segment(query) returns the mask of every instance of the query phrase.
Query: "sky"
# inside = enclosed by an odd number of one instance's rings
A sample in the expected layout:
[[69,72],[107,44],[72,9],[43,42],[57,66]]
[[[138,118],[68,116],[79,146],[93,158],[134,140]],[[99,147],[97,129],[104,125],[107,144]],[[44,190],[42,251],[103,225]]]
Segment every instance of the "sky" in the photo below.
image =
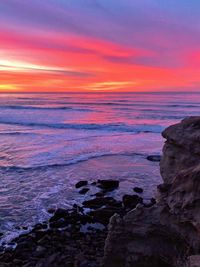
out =
[[130,91],[136,92],[151,91],[200,91],[200,0],[194,0],[67,0],[0,0],[0,92],[42,92],[111,91],[121,92]]

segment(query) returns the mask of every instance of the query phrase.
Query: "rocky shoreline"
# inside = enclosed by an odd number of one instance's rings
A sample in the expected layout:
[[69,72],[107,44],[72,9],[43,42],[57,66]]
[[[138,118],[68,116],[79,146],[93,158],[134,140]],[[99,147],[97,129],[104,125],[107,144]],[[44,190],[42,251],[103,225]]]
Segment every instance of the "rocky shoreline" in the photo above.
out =
[[[163,154],[160,164],[161,173],[164,183],[158,186],[156,201],[153,197],[149,203],[145,203],[142,197],[143,188],[133,187],[133,194],[123,196],[121,202],[107,194],[119,188],[119,180],[99,180],[90,184],[86,181],[80,181],[75,185],[80,194],[86,194],[93,185],[100,190],[89,199],[83,202],[80,206],[76,205],[71,209],[67,210],[63,209],[51,210],[52,216],[48,222],[36,225],[30,233],[22,235],[12,241],[17,245],[15,249],[2,249],[0,257],[0,267],[8,266],[15,267],[56,267],[60,266],[75,267],[200,267],[200,117],[188,117],[178,124],[169,127],[163,132],[163,136],[166,140],[163,150]],[[159,156],[151,155],[146,159],[159,162]]]
[[106,195],[119,188],[119,180],[99,180],[90,184],[86,181],[79,181],[75,186],[80,194],[86,194],[90,189],[90,187],[96,187],[100,190],[88,200],[84,201],[81,206],[75,205],[69,210],[59,208],[55,210],[51,209],[48,212],[52,214],[51,218],[46,222],[37,224],[28,234],[23,234],[13,240],[10,244],[15,249],[2,247],[0,258],[0,266],[19,267],[23,266],[26,267],[60,266],[73,267],[99,267],[103,257],[105,241],[107,236],[109,220],[114,214],[118,214],[121,218],[140,203],[148,208],[155,204],[155,199],[152,198],[148,203],[143,203],[143,199],[141,196],[143,189],[138,187],[133,188],[133,195],[124,195],[121,201]]
[[166,141],[163,150],[163,155],[160,164],[161,173],[164,183],[158,186],[157,203],[152,207],[147,209],[141,205],[137,205],[136,209],[133,209],[122,218],[116,214],[111,218],[108,229],[108,235],[106,240],[102,267],[108,267],[112,266],[117,267],[200,267],[200,117],[188,117],[179,123],[168,127],[162,134]]

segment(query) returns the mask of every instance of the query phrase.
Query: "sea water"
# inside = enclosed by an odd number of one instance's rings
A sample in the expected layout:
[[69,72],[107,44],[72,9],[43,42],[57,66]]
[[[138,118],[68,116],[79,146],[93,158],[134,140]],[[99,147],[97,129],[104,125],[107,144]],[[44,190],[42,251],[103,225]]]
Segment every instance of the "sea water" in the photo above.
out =
[[79,203],[96,192],[96,188],[92,188],[85,196],[80,195],[74,186],[77,181],[87,179],[89,183],[101,179],[120,179],[120,188],[110,194],[119,199],[126,193],[133,194],[133,187],[138,186],[144,189],[143,198],[148,201],[154,194],[156,187],[161,181],[158,162],[152,162],[145,159],[149,155],[160,155],[164,141],[160,134],[166,127],[179,121],[186,116],[199,115],[200,109],[200,94],[196,93],[74,93],[57,93],[21,94],[0,94],[0,232],[4,233],[2,240],[9,239],[17,233],[18,226],[25,226],[30,227],[36,223],[44,220],[49,217],[47,210],[51,208],[62,207],[69,207],[75,203]]

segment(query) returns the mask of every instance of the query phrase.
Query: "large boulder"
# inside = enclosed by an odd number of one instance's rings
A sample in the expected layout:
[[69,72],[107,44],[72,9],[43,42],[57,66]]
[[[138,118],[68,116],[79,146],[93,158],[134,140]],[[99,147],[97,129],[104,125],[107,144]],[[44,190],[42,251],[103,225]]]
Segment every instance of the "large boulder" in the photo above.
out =
[[122,218],[118,215],[114,215],[110,220],[108,236],[106,240],[104,257],[102,263],[102,267],[158,267],[162,266],[179,267],[199,266],[198,263],[200,251],[200,117],[190,117],[185,119],[180,123],[169,127],[163,133],[163,137],[167,139],[163,149],[163,155],[160,165],[161,174],[163,178],[163,184],[158,186],[157,203],[152,207],[148,208],[140,204],[126,215]]

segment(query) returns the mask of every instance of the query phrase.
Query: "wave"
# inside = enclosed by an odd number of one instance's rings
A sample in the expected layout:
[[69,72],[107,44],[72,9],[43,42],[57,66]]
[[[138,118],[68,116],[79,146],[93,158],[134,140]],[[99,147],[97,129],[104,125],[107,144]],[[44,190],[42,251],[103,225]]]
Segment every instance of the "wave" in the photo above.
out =
[[34,135],[38,135],[38,133],[36,134],[37,133],[25,132],[19,132],[15,131],[17,132],[0,132],[0,136],[4,136],[5,134],[5,136],[9,135],[9,136],[24,135],[29,135],[33,136]]
[[13,105],[3,105],[5,106],[0,106],[0,109],[4,109],[19,110],[68,110],[79,111],[84,112],[84,111],[88,112],[92,112],[93,110],[86,108],[82,108],[68,107],[64,106],[58,107],[39,107],[33,106]]
[[57,102],[57,104],[68,105],[74,105],[93,106],[121,106],[140,107],[147,106],[158,107],[183,107],[185,108],[190,107],[188,108],[196,107],[200,107],[200,104],[196,103],[183,103],[185,102],[174,104],[159,103],[154,102],[148,103],[150,102],[141,101],[141,104],[139,101],[135,102],[133,102],[130,100],[115,100],[117,101],[101,102],[81,102],[70,101],[66,102],[66,101]]
[[35,127],[43,127],[59,129],[65,129],[86,130],[94,130],[105,131],[130,132],[137,133],[144,132],[149,133],[147,132],[157,133],[161,133],[164,128],[163,126],[159,125],[147,124],[129,125],[121,123],[113,124],[115,123],[99,124],[92,123],[86,124],[81,124],[55,123],[25,122],[17,122],[4,120],[0,120],[0,124],[17,125]]
[[65,167],[87,161],[94,159],[111,156],[139,156],[145,158],[147,157],[147,154],[137,153],[134,152],[130,153],[112,153],[108,152],[110,153],[100,153],[85,155],[78,156],[76,159],[70,160],[68,162],[59,164],[60,163],[52,164],[42,165],[26,167],[18,166],[2,166],[1,165],[0,170],[5,171],[15,171],[19,172],[23,171],[27,171],[44,170],[52,168],[58,168]]

